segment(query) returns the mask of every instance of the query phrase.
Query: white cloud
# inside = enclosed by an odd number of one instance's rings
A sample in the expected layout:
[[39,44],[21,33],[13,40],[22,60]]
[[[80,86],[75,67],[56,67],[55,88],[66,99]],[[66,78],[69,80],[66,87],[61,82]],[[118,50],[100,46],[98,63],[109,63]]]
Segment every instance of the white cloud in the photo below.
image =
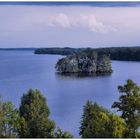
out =
[[48,16],[48,24],[51,26],[57,26],[58,25],[64,27],[70,27],[71,26],[71,22],[69,18],[66,14],[60,13],[61,14],[53,15]]
[[0,47],[20,47],[21,45],[26,47],[30,46],[31,47],[37,46],[38,47],[54,47],[58,46],[63,47],[67,46],[72,47],[95,47],[116,46],[139,45],[140,41],[139,37],[140,35],[140,7],[108,7],[104,8],[104,7],[66,6],[49,6],[0,6]]
[[104,23],[97,20],[94,14],[83,14],[82,16],[82,14],[74,16],[68,16],[67,14],[61,13],[56,14],[47,16],[47,20],[49,21],[45,22],[50,26],[60,26],[66,28],[74,27],[75,28],[77,27],[89,29],[87,30],[100,33],[106,33],[110,31],[116,31],[116,29],[115,28],[110,26],[111,25],[105,25]]
[[109,25],[107,25],[102,22],[97,20],[94,14],[87,14],[89,15],[85,15],[81,16],[80,21],[79,19],[79,23],[83,24],[83,25],[89,29],[91,31],[97,32],[104,33],[115,30],[115,28],[114,28]]

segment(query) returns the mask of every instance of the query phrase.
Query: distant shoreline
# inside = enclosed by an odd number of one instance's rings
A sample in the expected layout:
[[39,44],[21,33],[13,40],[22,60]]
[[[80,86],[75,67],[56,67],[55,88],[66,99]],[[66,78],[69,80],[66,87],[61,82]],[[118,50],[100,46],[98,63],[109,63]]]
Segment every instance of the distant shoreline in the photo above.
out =
[[99,54],[103,55],[104,54],[108,56],[109,56],[110,59],[113,60],[130,61],[140,61],[140,46],[135,46],[137,47],[114,47],[98,48],[71,48],[67,47],[63,48],[40,48],[35,50],[34,53],[37,54],[45,54],[62,55],[69,55],[75,53],[84,51],[88,49],[96,52]]
[[89,49],[96,52],[100,54],[104,54],[108,56],[111,60],[128,61],[140,61],[140,46],[136,46],[132,47],[133,46],[129,47],[113,47],[97,48],[74,48],[66,47],[62,48],[58,47],[48,48],[0,48],[0,51],[33,51],[34,54],[42,54],[46,55],[44,54],[57,55],[66,55],[64,56],[68,55]]
[[16,51],[14,50],[19,51],[28,51],[29,50],[34,51],[39,48],[0,48],[0,51]]

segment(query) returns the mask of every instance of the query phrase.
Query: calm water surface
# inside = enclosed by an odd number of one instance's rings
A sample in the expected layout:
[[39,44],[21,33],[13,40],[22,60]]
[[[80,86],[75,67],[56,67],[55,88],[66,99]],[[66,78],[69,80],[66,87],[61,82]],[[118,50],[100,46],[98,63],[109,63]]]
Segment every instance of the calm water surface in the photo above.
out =
[[51,111],[51,118],[55,121],[58,126],[64,130],[70,131],[75,137],[79,137],[78,133],[79,131],[79,124],[82,113],[83,105],[89,100],[95,101],[106,108],[111,109],[112,103],[118,98],[117,85],[122,84],[129,78],[133,80],[140,85],[140,62],[131,62],[113,61],[112,64],[114,72],[110,75],[102,76],[84,77],[70,76],[62,76],[55,73],[54,67],[58,59],[63,56],[49,55],[36,55],[31,51],[0,51],[0,93],[2,96],[4,101],[12,101],[16,107],[19,107],[22,94],[28,91],[29,88],[37,89],[41,90],[41,91],[46,98]]

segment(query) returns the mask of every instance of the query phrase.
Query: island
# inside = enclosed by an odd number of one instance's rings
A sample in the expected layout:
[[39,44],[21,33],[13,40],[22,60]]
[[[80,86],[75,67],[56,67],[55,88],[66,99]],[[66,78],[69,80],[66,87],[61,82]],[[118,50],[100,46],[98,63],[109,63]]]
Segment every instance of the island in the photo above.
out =
[[88,49],[77,53],[74,53],[63,58],[59,59],[55,67],[57,72],[60,73],[64,74],[65,73],[95,73],[97,74],[102,73],[100,74],[107,73],[112,73],[112,67],[110,58],[106,55],[102,55],[95,52],[91,50]]

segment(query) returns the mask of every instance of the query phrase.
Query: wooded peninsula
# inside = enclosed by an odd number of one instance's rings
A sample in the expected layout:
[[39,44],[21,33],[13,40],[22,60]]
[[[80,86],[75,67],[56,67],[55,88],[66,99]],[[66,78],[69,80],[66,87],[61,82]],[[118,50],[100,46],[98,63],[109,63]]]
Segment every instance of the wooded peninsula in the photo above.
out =
[[69,55],[74,53],[81,52],[86,50],[90,50],[94,51],[100,55],[106,55],[112,60],[130,61],[140,61],[140,46],[136,46],[138,47],[118,47],[102,48],[71,48],[67,47],[63,48],[40,48],[35,50],[34,53],[37,54],[47,54],[64,55]]

